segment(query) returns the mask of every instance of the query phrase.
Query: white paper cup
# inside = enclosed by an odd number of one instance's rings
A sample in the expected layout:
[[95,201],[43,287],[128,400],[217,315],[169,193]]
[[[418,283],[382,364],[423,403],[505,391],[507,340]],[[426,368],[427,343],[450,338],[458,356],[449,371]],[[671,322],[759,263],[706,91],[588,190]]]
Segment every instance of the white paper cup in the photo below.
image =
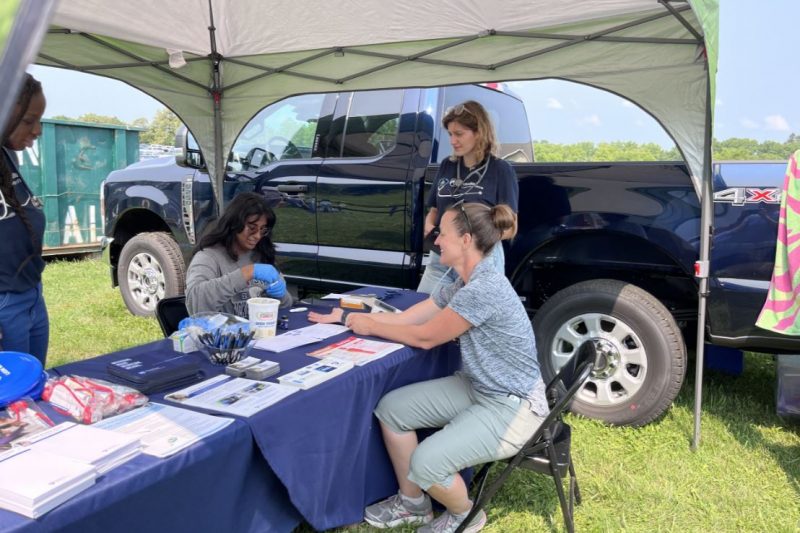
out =
[[255,332],[254,338],[264,338],[276,336],[276,330],[280,301],[276,299],[259,297],[248,299],[248,307],[249,321],[251,330]]

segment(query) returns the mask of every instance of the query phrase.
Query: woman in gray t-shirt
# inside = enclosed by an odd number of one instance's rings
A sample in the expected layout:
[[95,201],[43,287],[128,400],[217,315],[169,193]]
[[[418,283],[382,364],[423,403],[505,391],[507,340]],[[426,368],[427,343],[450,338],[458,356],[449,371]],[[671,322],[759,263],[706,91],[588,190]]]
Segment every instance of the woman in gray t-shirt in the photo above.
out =
[[[346,321],[356,334],[378,336],[416,347],[430,348],[459,338],[462,354],[462,371],[453,376],[414,384],[392,391],[381,400],[376,411],[400,487],[398,494],[365,508],[365,521],[377,527],[395,527],[402,524],[425,524],[433,519],[430,495],[446,507],[447,511],[438,517],[431,531],[452,530],[466,517],[472,506],[465,484],[457,472],[470,466],[513,456],[532,435],[548,412],[531,325],[523,306],[508,280],[494,269],[487,255],[502,236],[516,231],[513,211],[504,204],[492,207],[475,203],[451,206],[442,217],[440,234],[436,242],[441,250],[441,262],[459,274],[454,284],[439,289],[428,299],[399,314],[349,314]],[[481,511],[468,526],[467,531],[477,531],[483,527],[487,516]],[[419,444],[415,429],[442,428]]]
[[274,265],[275,257],[275,247],[270,237],[277,218],[266,199],[257,193],[241,193],[232,200],[213,228],[201,238],[187,271],[186,284],[186,302],[188,310],[191,314],[204,311],[228,313],[247,318],[247,300],[252,297],[266,296],[281,300],[281,307],[292,306],[292,298],[286,287],[286,283]]

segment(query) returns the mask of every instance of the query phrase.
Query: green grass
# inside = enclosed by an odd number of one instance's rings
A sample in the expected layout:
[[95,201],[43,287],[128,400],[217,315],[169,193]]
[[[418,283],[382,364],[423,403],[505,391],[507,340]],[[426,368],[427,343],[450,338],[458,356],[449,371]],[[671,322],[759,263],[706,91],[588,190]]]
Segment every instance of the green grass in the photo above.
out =
[[[705,377],[701,447],[696,453],[689,450],[693,430],[694,374],[690,371],[682,391],[668,415],[652,425],[638,429],[606,427],[598,422],[571,416],[575,464],[584,500],[576,510],[577,531],[696,532],[729,531],[776,532],[800,530],[800,437],[798,426],[775,416],[774,383],[774,361],[768,356],[747,353],[744,375],[735,377],[707,372]],[[50,365],[57,365],[160,338],[160,331],[155,320],[129,316],[116,289],[111,290],[106,259],[49,263],[44,276],[45,291],[51,319]],[[490,504],[487,533],[563,530],[563,522],[550,478],[517,471]],[[369,527],[359,526],[341,531],[372,531]],[[298,531],[312,531],[305,524]]]
[[108,262],[105,258],[77,261],[56,261],[48,263],[43,276],[44,293],[50,318],[50,340],[47,363],[48,367],[88,358],[157,339],[162,336],[159,326],[154,318],[135,317],[129,313],[123,302],[118,289],[112,289]]

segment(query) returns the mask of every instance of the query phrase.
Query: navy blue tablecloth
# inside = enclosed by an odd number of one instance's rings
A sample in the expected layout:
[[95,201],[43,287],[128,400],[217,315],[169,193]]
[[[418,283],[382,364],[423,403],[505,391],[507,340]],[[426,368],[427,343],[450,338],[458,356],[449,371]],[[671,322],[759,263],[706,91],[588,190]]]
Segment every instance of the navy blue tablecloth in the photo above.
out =
[[[381,397],[391,390],[410,383],[450,375],[460,367],[460,353],[455,345],[449,344],[429,351],[405,347],[381,359],[353,369],[313,388],[299,392],[250,417],[236,420],[248,425],[260,455],[261,484],[270,486],[268,496],[258,492],[251,497],[242,487],[229,494],[241,495],[239,510],[246,515],[275,515],[264,531],[288,531],[293,527],[292,518],[297,511],[318,531],[362,521],[364,506],[397,491],[396,480],[381,437],[379,425],[372,412]],[[133,357],[146,351],[164,352],[165,356],[173,354],[170,341],[163,340],[104,356],[59,367],[57,373],[109,379],[106,368],[109,359],[124,356]],[[281,375],[317,360],[305,353],[346,337],[349,332],[315,344],[281,353],[254,351],[253,356],[280,362]],[[402,291],[387,302],[403,310],[425,297],[411,291]],[[240,516],[226,524],[225,531],[252,531],[253,522],[243,524]],[[304,312],[288,314],[292,329],[310,324]],[[223,368],[204,361],[204,369],[209,377],[222,372]],[[215,529],[206,527],[168,526],[175,531],[199,531]],[[185,498],[177,489],[172,500],[192,500],[194,506],[208,499]],[[225,468],[230,456],[222,452],[218,458],[219,468]],[[244,483],[231,473],[223,484]],[[163,393],[150,396],[151,400],[164,402]],[[160,515],[152,515],[159,529],[163,529]],[[382,289],[366,289],[360,292],[384,294]],[[269,483],[270,476],[279,480],[278,486]],[[176,475],[181,472],[165,472],[156,475]],[[231,446],[232,454],[242,445]],[[192,482],[190,478],[182,478],[182,482]],[[4,523],[0,514],[0,530]],[[72,501],[66,505],[81,505]],[[226,523],[219,519],[213,524]]]
[[240,532],[291,531],[302,519],[292,506],[281,505],[287,498],[284,487],[267,466],[260,452],[255,446],[247,424],[236,419],[231,425],[171,457],[163,459],[142,455],[104,474],[95,485],[35,521],[0,509],[0,532],[63,532],[86,533],[165,531],[207,532],[234,531]]

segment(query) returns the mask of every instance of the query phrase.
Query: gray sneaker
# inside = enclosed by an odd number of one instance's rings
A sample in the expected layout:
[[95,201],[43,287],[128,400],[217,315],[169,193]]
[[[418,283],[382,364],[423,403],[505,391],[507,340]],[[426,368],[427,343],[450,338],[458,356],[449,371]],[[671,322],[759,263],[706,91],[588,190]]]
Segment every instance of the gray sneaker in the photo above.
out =
[[382,529],[396,527],[400,525],[407,524],[415,525],[426,524],[433,519],[433,514],[431,500],[426,493],[424,502],[418,505],[414,505],[403,500],[399,492],[398,493],[382,501],[366,507],[364,515],[364,520],[374,527]]
[[[461,523],[461,520],[447,511],[444,511],[438,518],[421,528],[417,529],[417,533],[451,533],[455,532]],[[487,518],[484,511],[480,510],[463,531],[465,533],[474,533],[479,531],[485,526]]]

